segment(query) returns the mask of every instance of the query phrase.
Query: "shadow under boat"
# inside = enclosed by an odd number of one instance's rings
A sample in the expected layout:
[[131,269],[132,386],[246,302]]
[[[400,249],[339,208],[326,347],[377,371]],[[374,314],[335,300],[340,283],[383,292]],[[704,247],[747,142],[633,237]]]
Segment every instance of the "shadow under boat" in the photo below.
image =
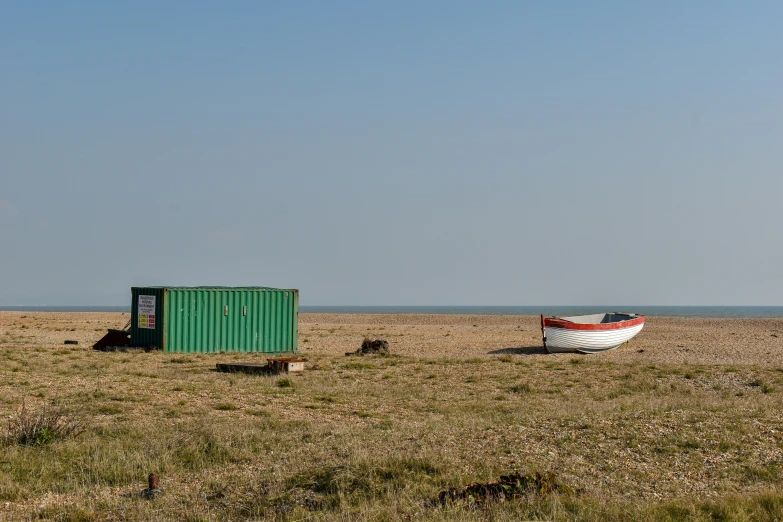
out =
[[548,354],[542,345],[538,345],[536,346],[512,347],[499,349],[488,352],[489,355],[533,355]]

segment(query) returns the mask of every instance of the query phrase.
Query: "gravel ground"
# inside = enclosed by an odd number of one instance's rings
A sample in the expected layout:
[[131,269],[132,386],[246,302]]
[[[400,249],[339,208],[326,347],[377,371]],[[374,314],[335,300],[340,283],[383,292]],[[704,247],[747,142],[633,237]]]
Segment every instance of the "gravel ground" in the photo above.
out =
[[[389,341],[391,353],[430,358],[470,358],[503,355],[526,355],[536,359],[572,358],[572,354],[546,355],[542,347],[539,317],[467,315],[359,315],[301,314],[300,319],[300,346],[303,352],[337,354],[357,348],[363,336],[384,338]],[[783,366],[783,319],[717,319],[648,317],[643,331],[628,343],[613,351],[589,356],[591,360],[614,360],[618,362],[693,364],[748,364],[766,366]]]
[[[423,358],[453,358],[457,359],[511,355],[524,355],[537,359],[571,358],[571,354],[550,355],[543,352],[539,317],[470,315],[358,314],[300,314],[299,347],[303,354],[339,355],[357,349],[365,336],[387,339],[392,353]],[[644,363],[758,365],[763,366],[783,366],[783,319],[735,319],[650,317],[640,334],[625,345],[613,351],[589,356],[592,360],[637,361]],[[107,328],[122,328],[129,319],[129,313],[82,313],[0,312],[0,346],[25,346],[60,347],[66,339],[79,341],[79,347],[89,347],[105,333]]]

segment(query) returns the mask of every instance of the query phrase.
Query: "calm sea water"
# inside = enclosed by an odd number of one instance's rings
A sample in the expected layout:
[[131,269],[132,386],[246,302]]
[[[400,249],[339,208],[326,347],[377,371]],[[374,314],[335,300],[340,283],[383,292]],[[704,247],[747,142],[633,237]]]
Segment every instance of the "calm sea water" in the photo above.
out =
[[[617,311],[639,313],[648,316],[730,318],[783,318],[783,306],[621,306],[300,306],[300,312],[305,313],[405,314],[460,314],[483,315],[518,315],[533,316],[541,314],[547,315],[564,316]],[[130,306],[0,306],[0,310],[63,312],[130,312]]]
[[130,312],[130,306],[26,306],[21,305],[17,306],[0,306],[0,311],[15,311],[48,312]]
[[601,313],[610,311],[638,313],[648,316],[725,318],[783,318],[783,306],[764,307],[760,306],[735,307],[725,306],[474,306],[320,306],[300,306],[300,311],[307,313],[356,313],[379,314],[401,314],[405,313],[424,314],[518,315],[529,316],[543,315],[550,316],[564,316]]

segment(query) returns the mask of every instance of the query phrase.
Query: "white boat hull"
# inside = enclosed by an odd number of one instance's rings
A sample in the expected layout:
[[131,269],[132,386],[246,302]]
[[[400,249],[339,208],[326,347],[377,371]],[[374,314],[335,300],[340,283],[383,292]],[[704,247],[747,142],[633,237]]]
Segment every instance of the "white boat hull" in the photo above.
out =
[[575,330],[548,326],[544,328],[545,346],[548,352],[553,353],[595,353],[614,349],[628,341],[640,332],[644,325],[643,323],[625,328],[606,330]]

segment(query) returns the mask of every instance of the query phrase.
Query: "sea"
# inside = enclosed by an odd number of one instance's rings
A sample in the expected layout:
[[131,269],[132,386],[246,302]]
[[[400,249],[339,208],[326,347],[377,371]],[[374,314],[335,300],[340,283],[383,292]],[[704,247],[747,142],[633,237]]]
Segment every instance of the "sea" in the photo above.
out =
[[[718,318],[783,318],[783,306],[634,306],[630,305],[614,306],[430,306],[307,306],[301,305],[300,313],[371,314],[457,314],[480,315],[511,315],[534,316],[542,314],[548,316],[566,316],[610,312],[628,312],[642,314],[646,316]],[[130,312],[130,306],[0,306],[0,311],[77,312]]]

